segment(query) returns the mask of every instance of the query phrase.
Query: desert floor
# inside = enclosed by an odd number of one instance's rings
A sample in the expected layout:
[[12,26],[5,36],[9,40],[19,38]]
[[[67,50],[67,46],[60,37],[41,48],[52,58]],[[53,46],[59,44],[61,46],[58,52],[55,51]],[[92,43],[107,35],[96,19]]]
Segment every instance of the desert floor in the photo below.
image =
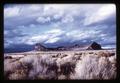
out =
[[10,80],[36,80],[34,79],[41,80],[51,79],[60,80],[77,80],[75,79],[79,80],[83,79],[87,80],[92,79],[115,79],[116,77],[116,49],[112,49],[114,50],[94,50],[76,51],[39,51],[35,51],[19,53],[5,53],[4,56],[4,78]]

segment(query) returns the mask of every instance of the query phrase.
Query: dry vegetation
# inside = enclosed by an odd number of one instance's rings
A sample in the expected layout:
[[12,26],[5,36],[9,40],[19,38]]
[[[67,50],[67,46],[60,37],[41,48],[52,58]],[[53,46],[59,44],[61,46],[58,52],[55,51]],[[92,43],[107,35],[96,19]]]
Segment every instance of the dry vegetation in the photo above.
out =
[[[116,77],[116,54],[114,50],[106,51],[108,50],[100,50],[96,51],[76,51],[50,52],[37,52],[17,54],[9,54],[7,55],[12,57],[5,57],[4,62],[4,75],[5,79],[14,80],[19,80],[30,79],[28,80],[38,79],[42,80],[47,79],[54,79],[59,80],[68,79],[66,80],[73,79],[115,79]],[[14,56],[19,56],[17,55],[21,55],[21,57],[16,57]],[[6,54],[5,56],[7,56]]]

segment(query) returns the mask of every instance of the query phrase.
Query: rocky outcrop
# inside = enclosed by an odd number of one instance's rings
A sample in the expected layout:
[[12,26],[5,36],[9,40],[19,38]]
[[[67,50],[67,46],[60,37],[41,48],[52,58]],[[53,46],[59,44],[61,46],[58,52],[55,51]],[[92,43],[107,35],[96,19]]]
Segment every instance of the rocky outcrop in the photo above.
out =
[[46,47],[45,47],[39,43],[35,44],[35,51],[45,51],[46,49]]
[[94,42],[86,49],[89,50],[101,50],[102,49],[100,44],[99,44],[95,42]]

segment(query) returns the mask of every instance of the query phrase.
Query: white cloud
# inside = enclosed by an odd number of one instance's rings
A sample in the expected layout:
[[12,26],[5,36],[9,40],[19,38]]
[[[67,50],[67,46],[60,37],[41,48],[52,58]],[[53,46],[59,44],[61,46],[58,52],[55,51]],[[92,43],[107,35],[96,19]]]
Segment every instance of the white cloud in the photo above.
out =
[[48,5],[44,5],[44,9],[43,16],[51,16],[52,18],[50,19],[55,19],[56,20],[61,19],[60,24],[61,22],[61,26],[63,23],[67,23],[75,21],[74,20],[74,16],[79,16],[80,11],[81,13],[80,9],[80,5],[78,4],[46,4]]
[[100,37],[104,37],[108,35],[106,34],[102,33],[104,34],[100,34]]
[[106,4],[108,5],[103,5],[102,7],[98,8],[99,9],[95,12],[90,14],[92,15],[90,15],[86,16],[86,18],[84,22],[84,25],[87,25],[101,21],[109,17],[116,12],[116,8],[114,4]]
[[72,39],[71,42],[78,40],[83,40],[84,39],[91,38],[92,39],[97,37],[95,36],[101,32],[101,31],[90,30],[86,31],[82,30],[81,31],[79,30],[76,30],[66,33],[66,36],[71,38]]
[[67,15],[62,19],[62,23],[69,23],[74,21],[73,17],[71,15]]
[[28,38],[24,40],[25,42],[24,43],[30,44],[34,44],[39,42],[43,42],[49,38],[49,35],[36,35],[38,36],[33,36],[30,38]]
[[37,4],[33,4],[29,6],[29,9],[34,11],[38,11],[41,10],[41,5]]
[[116,45],[106,45],[101,47],[104,49],[115,48],[116,48]]
[[[65,32],[59,29],[52,29],[52,30],[44,32],[42,35],[34,36],[28,39],[27,38],[27,42],[26,40],[24,41],[28,44],[34,44],[38,42],[49,43],[55,43],[60,41],[58,40],[63,40],[62,37],[59,36],[65,33]],[[88,30],[90,31],[85,31],[73,30],[75,31],[67,32],[66,35],[63,35],[67,38],[65,39],[69,39],[70,37],[71,41],[80,40],[87,38],[95,37],[96,34],[100,33],[100,31]]]
[[57,23],[53,23],[52,26],[55,27],[60,27],[61,23],[62,22],[55,22]]
[[64,14],[63,11],[59,11],[58,13],[54,14],[53,18],[57,20],[58,19],[62,18],[63,14]]
[[72,5],[60,4],[45,4],[45,9],[44,7],[45,11],[46,11],[50,9],[63,10],[67,9]]
[[6,30],[4,30],[4,35],[8,35],[9,32]]
[[71,5],[67,4],[68,5],[64,4],[45,4],[44,7],[44,14],[47,15],[45,14],[50,15],[54,13],[57,13],[58,11],[62,12],[61,11],[69,10],[67,9],[71,7],[74,7],[72,6],[76,4]]
[[44,33],[53,33],[51,34],[57,33],[61,33],[63,31],[60,29],[53,29]]
[[16,6],[15,7],[11,7],[7,8],[4,9],[4,14],[5,18],[10,17],[18,16],[19,14],[20,8]]
[[50,22],[48,21],[50,21],[50,17],[38,17],[36,21],[40,23]]
[[60,37],[59,36],[65,32],[59,29],[52,29],[52,30],[44,32],[43,34],[30,37],[28,37],[24,39],[24,43],[29,44],[34,44],[39,42],[43,43],[41,42],[46,43],[54,43],[58,41],[59,39],[60,41]]
[[58,37],[54,37],[56,38],[51,38],[46,41],[45,43],[55,43],[59,41],[61,39]]
[[47,31],[44,33],[50,35],[50,38],[56,37],[61,35],[65,33],[65,31],[63,31],[60,29],[53,29],[49,31]]
[[14,5],[15,7],[19,7],[20,9],[20,15],[26,17],[32,18],[40,16],[42,16],[43,9],[43,5],[41,4],[29,4],[31,5],[27,4],[20,5],[22,4],[18,5]]
[[[13,5],[13,7],[10,7],[4,8],[5,13],[4,16],[6,17],[10,17],[17,16],[17,18],[13,19],[15,18],[6,19],[10,21],[8,23],[12,25],[15,25],[19,24],[23,25],[27,23],[31,22],[36,19],[37,22],[43,23],[47,22],[51,23],[54,19],[58,21],[60,25],[64,25],[61,23],[73,22],[72,21],[74,20],[73,16],[77,14],[78,16],[79,12],[78,14],[79,11],[78,11],[80,7],[80,5],[78,4],[69,4],[71,5],[67,4],[32,4],[30,5],[26,4],[22,5],[21,4],[17,5]],[[53,21],[53,23],[57,23],[55,22]],[[25,22],[22,21],[26,20],[25,21]],[[16,24],[15,24],[16,22],[18,24]],[[62,22],[61,21],[62,18]],[[61,20],[58,20],[59,19]]]

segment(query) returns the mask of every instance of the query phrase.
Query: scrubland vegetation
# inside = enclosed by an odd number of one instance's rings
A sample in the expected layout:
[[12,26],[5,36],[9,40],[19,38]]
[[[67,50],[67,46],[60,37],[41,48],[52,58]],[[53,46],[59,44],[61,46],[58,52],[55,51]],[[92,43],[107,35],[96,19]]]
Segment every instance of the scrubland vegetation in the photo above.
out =
[[[97,51],[79,51],[53,52],[35,52],[30,55],[30,53],[23,53],[24,56],[20,57],[12,57],[12,56],[4,59],[4,77],[5,79],[14,80],[37,80],[44,80],[48,79],[61,80],[77,80],[101,79],[115,79],[116,77],[117,72],[116,71],[116,55],[115,51],[99,50]],[[11,54],[15,56],[19,55],[18,53],[17,55]],[[11,55],[9,54],[8,54],[9,56]]]

